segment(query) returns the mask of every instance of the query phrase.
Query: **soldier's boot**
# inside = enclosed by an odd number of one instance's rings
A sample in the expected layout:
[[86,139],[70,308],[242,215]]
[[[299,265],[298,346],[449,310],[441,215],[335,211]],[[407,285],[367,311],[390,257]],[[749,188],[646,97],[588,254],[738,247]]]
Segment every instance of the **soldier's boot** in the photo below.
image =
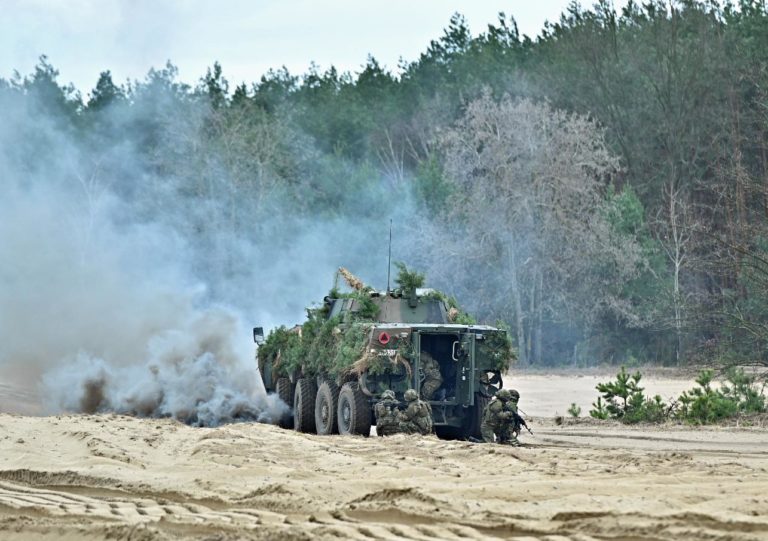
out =
[[520,446],[520,443],[517,437],[517,434],[513,432],[507,436],[505,443],[512,446],[516,446],[516,447]]

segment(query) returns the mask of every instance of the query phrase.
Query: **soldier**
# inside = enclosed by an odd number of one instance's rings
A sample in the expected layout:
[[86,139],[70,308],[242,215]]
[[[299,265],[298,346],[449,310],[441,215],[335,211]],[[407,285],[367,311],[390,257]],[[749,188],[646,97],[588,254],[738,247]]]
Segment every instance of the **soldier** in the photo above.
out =
[[400,420],[399,426],[399,430],[408,434],[417,433],[424,435],[430,434],[432,431],[433,423],[431,406],[418,398],[418,393],[413,389],[408,389],[404,395],[407,405],[405,411],[401,412],[399,416]]
[[516,410],[517,412],[516,401],[513,406],[507,404],[512,400],[512,393],[506,389],[501,389],[496,395],[496,399],[491,401],[486,407],[483,416],[481,427],[481,432],[484,443],[493,443],[495,439],[499,443],[512,443],[514,446],[518,444],[517,439],[512,436],[512,431]]
[[424,400],[432,400],[434,393],[442,384],[443,378],[436,360],[427,352],[421,352],[420,363],[425,379],[421,387],[421,395]]
[[385,390],[381,396],[381,400],[375,404],[374,409],[376,420],[376,431],[379,436],[391,435],[399,432],[399,425],[400,421],[399,416],[400,412],[399,403],[396,399],[395,394],[392,390]]
[[505,407],[506,411],[512,412],[513,414],[510,426],[511,429],[508,441],[511,445],[519,446],[519,441],[517,437],[519,435],[522,425],[526,423],[518,413],[518,404],[520,396],[519,392],[513,389],[509,391],[510,398]]

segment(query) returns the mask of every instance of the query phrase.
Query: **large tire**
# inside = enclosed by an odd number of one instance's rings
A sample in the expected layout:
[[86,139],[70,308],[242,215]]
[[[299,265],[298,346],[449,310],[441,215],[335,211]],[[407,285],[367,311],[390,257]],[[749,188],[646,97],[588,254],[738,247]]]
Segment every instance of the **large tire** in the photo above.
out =
[[276,392],[278,396],[291,410],[279,420],[279,426],[289,429],[293,427],[294,422],[293,417],[293,407],[294,391],[291,383],[289,379],[281,376],[276,383]]
[[445,426],[434,426],[435,435],[440,439],[447,440],[466,440],[465,431],[462,427]]
[[317,390],[314,381],[306,378],[300,378],[296,384],[294,396],[294,429],[300,432],[310,433],[315,432],[315,415],[314,415],[316,396]]
[[337,420],[339,433],[343,435],[357,435],[370,436],[372,422],[371,413],[371,407],[365,395],[360,391],[357,383],[348,382],[343,385],[338,395]]
[[315,403],[315,424],[317,435],[328,435],[338,433],[337,416],[337,407],[339,391],[337,386],[333,383],[325,380],[318,388]]

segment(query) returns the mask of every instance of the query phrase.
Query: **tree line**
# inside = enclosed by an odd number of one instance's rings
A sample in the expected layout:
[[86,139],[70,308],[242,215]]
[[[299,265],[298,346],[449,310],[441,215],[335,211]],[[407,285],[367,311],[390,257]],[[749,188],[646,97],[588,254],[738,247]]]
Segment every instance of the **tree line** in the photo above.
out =
[[[768,10],[763,0],[725,2],[684,0],[632,2],[618,12],[604,0],[587,9],[575,3],[534,39],[520,35],[513,17],[504,15],[475,36],[458,13],[418,58],[388,71],[372,56],[357,73],[312,68],[299,76],[277,68],[251,84],[230,85],[218,62],[194,86],[180,83],[174,65],[151,70],[144,80],[118,84],[106,70],[86,97],[58,81],[58,71],[43,57],[33,73],[0,80],[0,100],[16,129],[1,142],[6,162],[31,171],[43,167],[38,150],[53,144],[49,130],[7,111],[31,110],[81,145],[88,172],[109,169],[108,190],[139,201],[146,216],[162,215],[165,198],[187,199],[201,216],[191,226],[201,242],[222,228],[244,237],[269,234],[269,216],[280,214],[289,229],[307,217],[356,219],[406,208],[413,219],[403,259],[425,271],[431,283],[455,297],[482,321],[507,323],[523,364],[655,362],[665,364],[711,361],[768,364]],[[72,172],[87,194],[102,188],[82,169]],[[119,150],[127,147],[141,164],[142,175],[121,163]],[[226,272],[238,254],[222,253],[201,265],[219,265]],[[64,156],[47,155],[47,160],[67,161]],[[216,213],[200,212],[215,202]]]

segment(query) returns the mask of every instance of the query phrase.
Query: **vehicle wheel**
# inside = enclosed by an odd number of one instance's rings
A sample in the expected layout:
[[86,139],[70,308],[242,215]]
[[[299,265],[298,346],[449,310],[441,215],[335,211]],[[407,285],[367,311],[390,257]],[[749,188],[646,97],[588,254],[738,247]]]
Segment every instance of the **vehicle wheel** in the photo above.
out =
[[359,389],[357,383],[348,382],[343,385],[339,393],[338,400],[337,416],[338,428],[339,433],[343,435],[357,435],[370,436],[372,422],[371,417],[371,407],[366,397]]
[[305,432],[309,433],[315,431],[315,417],[314,413],[316,394],[316,387],[313,380],[305,378],[300,378],[296,384],[294,395],[294,429],[300,432]]
[[320,386],[317,391],[314,411],[316,432],[320,435],[326,435],[338,433],[337,418],[337,406],[339,391],[337,386],[333,382],[324,381]]
[[434,429],[436,435],[439,439],[448,440],[455,440],[466,439],[464,436],[464,432],[463,428],[459,427],[447,426],[435,426]]
[[[290,380],[284,377],[282,377],[277,380],[276,387],[276,392],[279,398],[288,405],[289,408],[293,409],[293,400],[294,394]],[[293,428],[293,416],[292,411],[290,411],[280,419],[279,424],[282,428]]]

